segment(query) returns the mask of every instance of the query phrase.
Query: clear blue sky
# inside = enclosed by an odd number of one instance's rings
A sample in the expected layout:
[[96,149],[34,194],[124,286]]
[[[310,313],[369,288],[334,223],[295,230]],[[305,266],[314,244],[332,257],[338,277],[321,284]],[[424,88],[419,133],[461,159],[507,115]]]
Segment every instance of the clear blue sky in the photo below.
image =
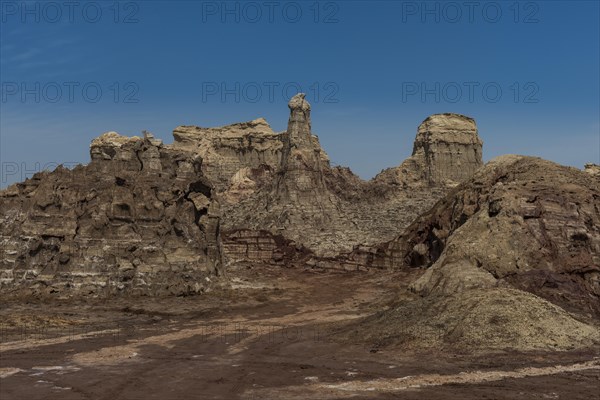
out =
[[313,106],[313,128],[334,164],[345,165],[364,178],[370,178],[384,168],[394,166],[410,155],[417,125],[431,113],[458,112],[476,118],[483,141],[486,161],[500,154],[515,153],[540,156],[564,164],[580,167],[586,162],[600,163],[599,3],[595,1],[485,2],[466,2],[342,1],[308,1],[288,2],[193,2],[189,1],[83,2],[71,7],[60,2],[1,1],[1,137],[2,187],[30,174],[31,170],[60,163],[88,162],[89,141],[107,130],[137,136],[144,129],[171,143],[173,129],[179,125],[218,126],[264,116],[276,131],[285,130],[288,115],[287,98],[300,86]]

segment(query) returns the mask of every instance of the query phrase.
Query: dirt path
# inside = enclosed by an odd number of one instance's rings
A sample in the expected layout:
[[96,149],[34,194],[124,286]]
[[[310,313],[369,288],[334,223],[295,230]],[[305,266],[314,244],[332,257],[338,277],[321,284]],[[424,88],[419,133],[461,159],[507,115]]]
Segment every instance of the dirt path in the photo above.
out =
[[[532,377],[548,377],[554,375],[586,371],[600,370],[600,359],[566,365],[557,365],[546,367],[531,367],[510,371],[501,370],[461,372],[457,374],[442,375],[438,374],[426,374],[396,378],[380,379],[364,381],[354,380],[334,384],[326,383],[287,387],[246,393],[250,397],[260,397],[294,399],[316,398],[325,399],[333,399],[345,397],[353,397],[358,393],[378,393],[399,392],[407,390],[422,389],[435,386],[452,385],[474,385],[511,379],[520,379]],[[309,381],[317,381],[318,377],[314,377]]]
[[[100,329],[87,329],[84,333],[26,338],[8,335],[0,344],[0,399],[11,399],[221,399],[288,399],[397,398],[416,399],[521,398],[525,399],[546,398],[589,399],[600,383],[600,362],[590,353],[505,354],[492,357],[428,353],[411,354],[398,350],[373,349],[368,344],[361,346],[342,344],[330,339],[331,324],[354,320],[382,308],[410,278],[403,275],[347,275],[276,269],[239,270],[230,276],[233,291],[186,299],[169,299],[153,302],[116,299],[110,304],[80,305],[8,306],[0,311],[3,320],[23,320],[29,311],[41,321],[70,318],[74,321],[95,321]],[[113,321],[127,321],[125,328]]]

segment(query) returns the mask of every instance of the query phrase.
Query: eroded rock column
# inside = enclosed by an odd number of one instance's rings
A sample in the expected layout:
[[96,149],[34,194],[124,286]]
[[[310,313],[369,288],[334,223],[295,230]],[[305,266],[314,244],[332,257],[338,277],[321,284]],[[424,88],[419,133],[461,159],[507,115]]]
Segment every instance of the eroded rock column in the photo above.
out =
[[458,114],[447,113],[432,115],[423,121],[419,127],[413,149],[412,159],[419,170],[422,179],[431,185],[448,184],[456,184],[468,179],[474,174],[476,170],[483,166],[482,155],[482,142],[478,135],[477,127],[474,119]]

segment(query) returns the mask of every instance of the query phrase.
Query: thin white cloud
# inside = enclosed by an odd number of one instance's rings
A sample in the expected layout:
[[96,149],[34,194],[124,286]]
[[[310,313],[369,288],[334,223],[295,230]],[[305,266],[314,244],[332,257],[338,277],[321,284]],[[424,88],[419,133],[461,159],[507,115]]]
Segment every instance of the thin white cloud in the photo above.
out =
[[21,61],[26,61],[31,59],[37,56],[43,52],[38,48],[32,48],[25,51],[15,55],[9,57],[7,63],[15,63]]

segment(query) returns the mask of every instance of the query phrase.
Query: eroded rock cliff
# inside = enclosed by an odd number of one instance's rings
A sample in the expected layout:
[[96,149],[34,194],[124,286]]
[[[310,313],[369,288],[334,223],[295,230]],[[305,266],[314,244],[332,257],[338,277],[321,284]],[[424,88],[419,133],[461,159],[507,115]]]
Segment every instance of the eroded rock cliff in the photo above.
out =
[[[386,170],[370,181],[363,181],[347,168],[331,168],[327,155],[312,132],[310,116],[311,107],[302,93],[289,100],[290,116],[287,131],[280,135],[282,145],[278,164],[263,165],[259,172],[252,172],[257,178],[248,178],[251,173],[241,162],[245,191],[239,191],[239,186],[231,183],[224,196],[224,220],[226,255],[230,261],[244,260],[246,254],[267,254],[251,244],[272,240],[264,235],[282,235],[304,254],[312,253],[316,256],[309,262],[322,267],[360,269],[366,265],[363,259],[357,259],[341,264],[327,260],[340,252],[347,252],[358,246],[364,249],[365,257],[369,257],[372,245],[391,239],[418,215],[428,209],[451,187],[471,176],[481,164],[481,143],[474,120],[457,114],[439,114],[426,119],[419,128],[412,156],[399,166]],[[240,246],[238,230],[243,230],[248,242],[246,248]],[[250,234],[261,231],[255,237]],[[269,257],[260,260],[270,262]],[[229,237],[235,238],[230,245]]]
[[510,286],[536,294],[568,310],[590,315],[600,315],[600,182],[597,177],[579,170],[536,158],[519,156],[502,156],[490,162],[469,180],[452,191],[430,210],[421,216],[396,239],[379,247],[378,260],[386,260],[395,266],[428,267],[426,274],[414,284],[414,290],[424,295],[456,293],[465,289]]
[[91,145],[91,164],[70,170],[60,167],[52,172],[37,173],[34,177],[0,192],[1,243],[0,280],[5,294],[24,289],[29,293],[61,295],[80,294],[101,296],[117,293],[144,294],[187,294],[200,292],[221,267],[221,256],[219,232],[219,205],[214,199],[211,185],[201,172],[202,159],[195,154],[166,146],[149,134],[143,138],[121,136],[113,131],[96,138]]
[[[214,128],[180,126],[174,130],[174,144],[164,145],[148,133],[144,138],[122,136],[113,132],[104,134],[91,143],[91,164],[70,170],[60,168],[51,173],[43,173],[1,192],[2,242],[5,256],[0,279],[7,285],[25,286],[57,292],[72,288],[91,291],[132,290],[142,293],[154,290],[181,293],[202,291],[203,274],[213,274],[220,268],[222,249],[226,262],[260,261],[284,265],[317,265],[327,268],[359,269],[390,266],[389,258],[383,263],[377,263],[377,244],[392,239],[418,215],[427,210],[459,181],[470,177],[481,164],[481,142],[473,119],[455,114],[439,114],[427,118],[418,129],[412,156],[399,166],[386,170],[370,181],[363,181],[347,168],[331,168],[328,157],[312,130],[310,105],[303,94],[298,94],[289,101],[290,116],[286,132],[275,133],[264,119]],[[338,254],[351,252],[354,248],[356,257],[336,258]],[[159,284],[160,276],[169,276],[163,284]]]
[[[241,178],[239,173],[246,174],[253,169],[259,169],[264,166],[275,167],[280,163],[283,144],[281,138],[281,134],[273,132],[266,120],[260,118],[252,121],[213,128],[204,128],[196,126],[180,126],[173,131],[174,140],[172,148],[198,154],[202,159],[202,172],[213,184],[217,192],[224,192],[230,190],[238,184]],[[248,178],[252,179],[251,173]]]
[[600,316],[600,180],[594,175],[537,158],[518,156],[501,156],[475,172],[474,176],[451,191],[431,209],[419,217],[397,238],[378,247],[366,261],[395,268],[421,267],[427,270],[409,287],[414,294],[404,293],[403,298],[387,310],[350,325],[339,334],[345,338],[359,337],[378,346],[394,345],[414,349],[424,348],[477,350],[568,350],[598,346],[600,339],[598,320]]
[[471,118],[458,114],[447,113],[432,115],[423,121],[419,126],[415,140],[412,155],[397,168],[384,171],[377,179],[413,186],[423,185],[438,186],[454,186],[472,176],[476,170],[483,166],[482,157],[482,142],[479,137],[475,121]]

